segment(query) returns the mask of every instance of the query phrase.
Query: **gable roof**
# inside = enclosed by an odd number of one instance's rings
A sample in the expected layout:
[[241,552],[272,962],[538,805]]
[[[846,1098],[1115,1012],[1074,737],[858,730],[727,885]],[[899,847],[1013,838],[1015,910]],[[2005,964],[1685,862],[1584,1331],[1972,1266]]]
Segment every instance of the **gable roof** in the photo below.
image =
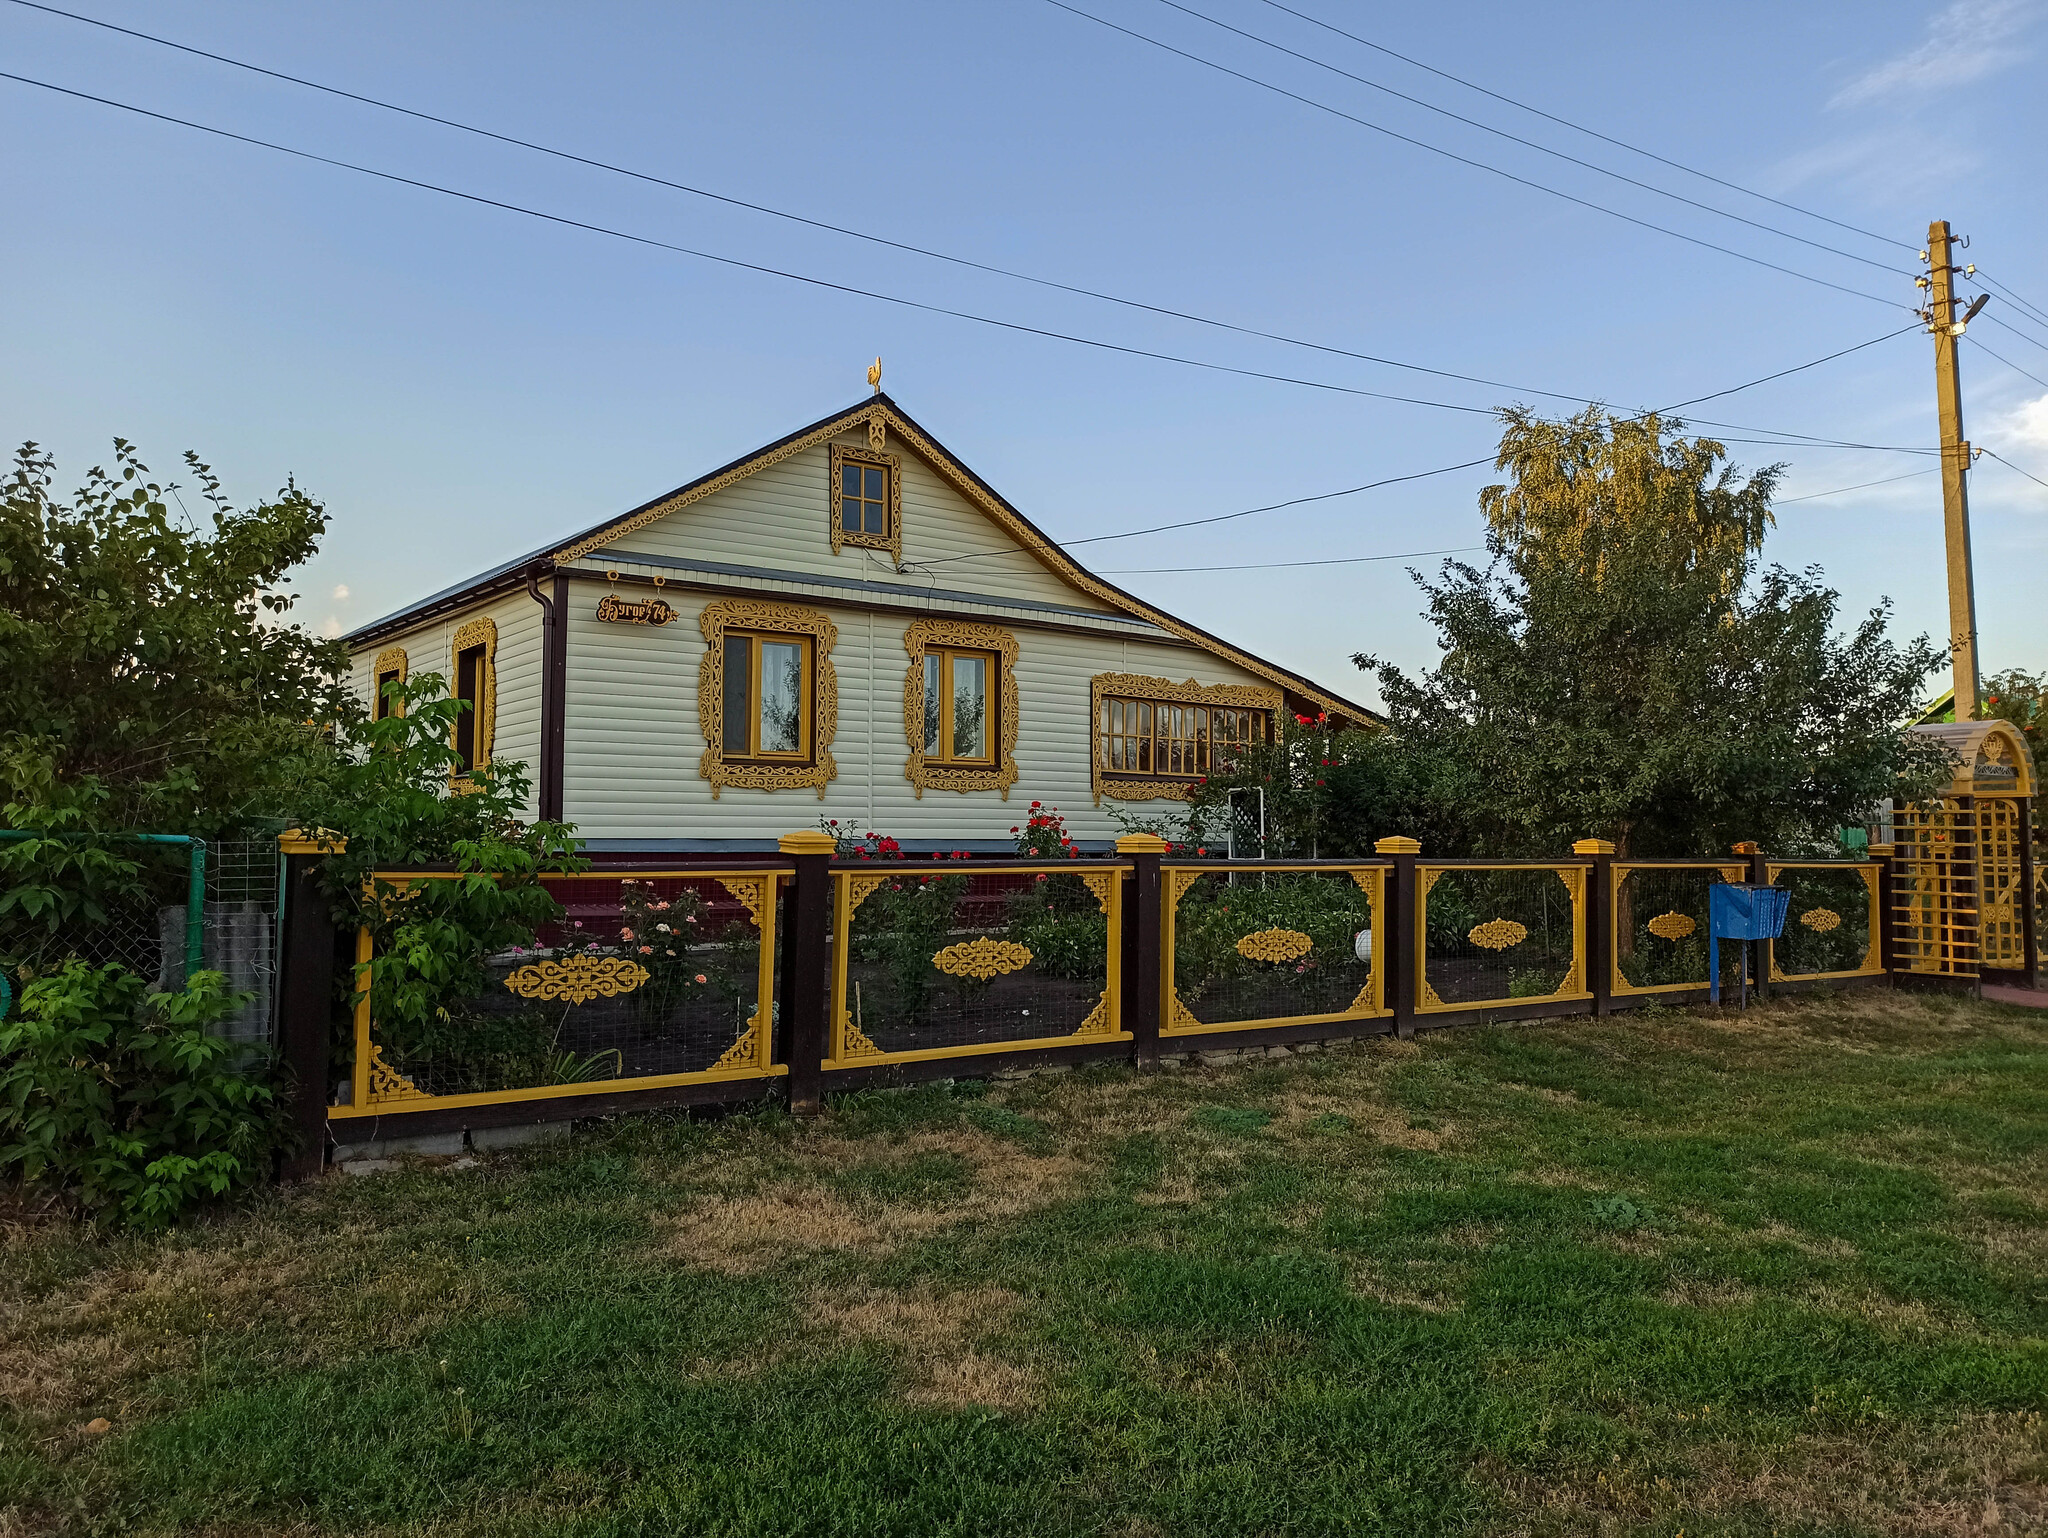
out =
[[437,614],[528,583],[530,576],[583,558],[618,539],[720,491],[769,466],[876,420],[886,433],[903,440],[966,499],[1048,569],[1076,589],[1242,667],[1331,713],[1359,724],[1385,724],[1377,714],[1148,603],[1091,573],[904,412],[886,393],[879,394],[819,420],[651,501],[585,529],[562,544],[541,547],[354,631],[343,639],[353,648],[365,646]]

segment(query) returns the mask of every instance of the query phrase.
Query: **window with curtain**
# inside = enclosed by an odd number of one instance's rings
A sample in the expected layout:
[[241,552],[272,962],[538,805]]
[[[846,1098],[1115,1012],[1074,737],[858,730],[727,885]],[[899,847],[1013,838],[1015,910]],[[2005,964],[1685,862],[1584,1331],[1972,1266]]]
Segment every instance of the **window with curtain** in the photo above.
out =
[[1103,772],[1122,778],[1198,779],[1211,773],[1234,744],[1267,741],[1271,721],[1268,711],[1243,707],[1104,696],[1097,725],[1097,764]]
[[723,636],[724,656],[722,719],[724,758],[744,760],[807,761],[812,753],[812,639],[798,634],[728,632]]

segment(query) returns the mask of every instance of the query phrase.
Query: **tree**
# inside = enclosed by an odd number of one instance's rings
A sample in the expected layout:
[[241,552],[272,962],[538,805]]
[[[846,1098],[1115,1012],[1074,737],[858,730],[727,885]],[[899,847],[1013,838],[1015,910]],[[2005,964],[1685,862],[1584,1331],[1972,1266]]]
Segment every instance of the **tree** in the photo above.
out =
[[1609,837],[1625,855],[1676,856],[1718,853],[1740,838],[1787,850],[1826,844],[1837,826],[1862,822],[1879,799],[1919,794],[1939,776],[1939,750],[1900,731],[1940,655],[1923,636],[1901,647],[1887,636],[1888,605],[1877,606],[1846,635],[1837,634],[1839,599],[1818,573],[1759,566],[1777,469],[1738,476],[1717,441],[1673,437],[1683,425],[1589,411],[1564,422],[1544,422],[1519,409],[1506,411],[1498,463],[1513,479],[1483,491],[1491,566],[1446,561],[1436,581],[1418,576],[1444,657],[1418,679],[1362,653],[1354,661],[1378,675],[1400,751],[1453,770],[1471,853],[1553,855],[1581,836]]
[[[2020,729],[2032,756],[2037,777],[2048,770],[2048,675],[2036,674],[2020,669],[2009,669],[1984,680],[1984,717],[2005,719]],[[2034,798],[2034,826],[2037,839],[2048,833],[2048,798],[2038,794]]]
[[[119,830],[213,835],[248,820],[281,812],[290,787],[325,750],[315,726],[352,708],[341,682],[346,649],[285,620],[295,598],[279,589],[291,569],[311,556],[327,523],[322,506],[294,484],[245,511],[230,506],[210,468],[188,453],[186,463],[210,512],[200,522],[171,513],[176,489],[156,483],[127,441],[116,438],[114,471],[94,468],[69,504],[51,497],[54,463],[32,443],[22,446],[0,499],[0,673],[0,820],[10,829],[89,835]],[[53,930],[77,918],[100,918],[134,886],[143,867],[132,844],[97,844],[74,837],[0,844],[0,928]]]

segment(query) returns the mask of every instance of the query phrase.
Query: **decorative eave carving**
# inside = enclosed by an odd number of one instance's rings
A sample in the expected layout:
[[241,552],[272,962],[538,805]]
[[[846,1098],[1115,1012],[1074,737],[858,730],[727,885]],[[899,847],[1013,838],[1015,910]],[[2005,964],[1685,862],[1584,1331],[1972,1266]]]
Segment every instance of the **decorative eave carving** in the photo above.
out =
[[[1004,801],[1019,775],[1015,754],[1019,728],[1019,694],[1015,673],[1019,645],[1014,635],[1000,626],[957,620],[920,618],[907,628],[903,642],[909,658],[903,693],[904,726],[909,754],[904,773],[920,799],[926,789],[958,791],[999,790]],[[924,659],[928,645],[961,647],[997,653],[1000,659],[996,763],[986,767],[927,763],[925,756]]]
[[1089,721],[1092,789],[1096,806],[1105,798],[1122,801],[1142,801],[1160,799],[1191,799],[1193,780],[1119,778],[1105,768],[1101,736],[1102,704],[1106,695],[1144,700],[1218,705],[1265,710],[1273,720],[1285,706],[1282,691],[1263,685],[1202,685],[1191,679],[1178,683],[1166,678],[1107,672],[1092,678]]
[[[829,447],[829,531],[832,553],[837,556],[845,545],[888,551],[894,565],[902,564],[902,464],[899,456],[881,450],[885,437],[882,418],[869,418],[869,449],[835,441]],[[843,465],[847,463],[878,465],[889,468],[888,533],[882,536],[845,532],[842,525]]]
[[1335,715],[1357,719],[1360,708],[1321,692],[1254,655],[1239,650],[1100,580],[1026,522],[884,400],[877,399],[826,421],[755,456],[589,534],[551,553],[557,565],[571,562],[782,461],[865,426],[873,444],[878,426],[925,460],[956,491],[1072,587],[1120,611],[1146,619],[1198,649],[1219,656],[1300,695]]
[[[837,627],[825,613],[804,606],[747,599],[724,599],[705,604],[698,620],[708,649],[699,667],[698,718],[707,745],[700,758],[700,777],[709,782],[715,800],[725,786],[766,790],[812,787],[821,801],[838,770],[830,746],[837,733],[837,676],[829,655],[836,643]],[[815,641],[813,760],[809,763],[730,762],[723,755],[724,641],[727,629],[808,635]]]

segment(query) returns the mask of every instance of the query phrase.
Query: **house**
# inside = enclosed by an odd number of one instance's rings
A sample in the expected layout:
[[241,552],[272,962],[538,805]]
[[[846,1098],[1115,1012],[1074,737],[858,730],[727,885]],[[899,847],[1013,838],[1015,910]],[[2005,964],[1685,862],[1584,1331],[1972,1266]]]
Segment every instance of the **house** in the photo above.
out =
[[379,684],[433,670],[470,702],[455,743],[465,765],[522,760],[536,781],[534,813],[575,823],[593,850],[712,852],[772,849],[778,835],[832,818],[893,835],[908,849],[1008,850],[1007,830],[1035,799],[1061,808],[1077,841],[1094,847],[1117,835],[1111,809],[1182,797],[1229,742],[1266,737],[1281,710],[1373,724],[1368,710],[1093,576],[881,392],[634,509],[429,597],[349,635],[356,689],[385,710]]

